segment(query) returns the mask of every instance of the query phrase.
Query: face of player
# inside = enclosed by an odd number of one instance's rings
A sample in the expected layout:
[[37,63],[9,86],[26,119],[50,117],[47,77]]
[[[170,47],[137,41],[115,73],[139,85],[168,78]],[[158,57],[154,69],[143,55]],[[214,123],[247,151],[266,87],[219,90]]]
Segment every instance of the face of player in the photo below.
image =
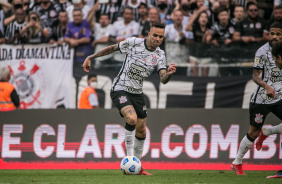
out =
[[273,11],[273,16],[275,21],[280,22],[282,22],[282,9],[277,9]]
[[110,21],[108,16],[106,15],[102,15],[99,20],[99,22],[101,26],[101,27],[105,27],[108,26]]
[[250,19],[256,19],[258,15],[258,9],[256,5],[250,5],[248,11],[248,15]]
[[164,38],[164,35],[165,29],[158,28],[154,27],[153,26],[150,30],[150,32],[148,34],[148,40],[151,47],[156,48],[161,45],[162,42]]
[[270,40],[269,42],[272,47],[275,45],[273,44],[279,43],[277,42],[282,41],[282,29],[276,28],[271,28],[269,34]]
[[244,8],[242,7],[236,7],[234,11],[234,14],[235,18],[240,19],[238,20],[242,20],[244,16]]
[[83,16],[81,11],[74,11],[73,14],[73,22],[76,24],[81,24],[83,21]]
[[229,20],[229,16],[228,12],[224,11],[223,11],[218,14],[218,18],[221,25],[222,24],[227,25]]
[[208,19],[207,14],[203,12],[203,13],[200,14],[198,21],[200,25],[206,25],[208,23]]

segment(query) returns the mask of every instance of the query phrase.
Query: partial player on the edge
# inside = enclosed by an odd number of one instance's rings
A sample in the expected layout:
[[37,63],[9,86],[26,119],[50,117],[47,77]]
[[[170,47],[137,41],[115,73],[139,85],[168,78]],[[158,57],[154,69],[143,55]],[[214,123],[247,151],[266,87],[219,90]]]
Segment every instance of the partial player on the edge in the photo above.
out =
[[[164,24],[158,22],[153,24],[148,35],[148,39],[131,37],[115,45],[109,46],[94,54],[87,57],[83,64],[84,71],[88,72],[91,67],[91,59],[106,55],[118,51],[127,55],[118,76],[114,80],[111,90],[111,98],[116,107],[118,108],[121,115],[126,120],[125,129],[125,144],[127,152],[127,156],[131,156],[133,155],[140,159],[141,159],[143,151],[144,143],[146,136],[146,123],[147,111],[142,90],[143,82],[153,71],[156,68],[159,74],[161,82],[165,84],[169,81],[172,74],[176,72],[176,67],[173,62],[167,69],[165,64],[166,62],[164,51],[159,48],[164,38],[165,26]],[[152,175],[149,173],[144,171],[143,165],[139,174],[140,175]]]
[[250,116],[250,127],[248,132],[246,136],[242,139],[237,155],[236,159],[232,162],[231,167],[236,173],[238,175],[245,175],[245,174],[242,168],[242,161],[244,156],[251,147],[255,139],[259,137],[256,143],[256,149],[261,150],[263,141],[267,138],[266,137],[272,134],[280,134],[282,130],[282,123],[276,126],[269,128],[262,128],[267,115],[271,112],[277,116],[282,121],[282,67],[281,55],[282,49],[281,45],[282,37],[282,23],[275,23],[271,25],[269,35],[271,40],[256,51],[253,67],[253,72],[252,76],[253,80],[258,86],[250,101],[250,106],[249,110]]

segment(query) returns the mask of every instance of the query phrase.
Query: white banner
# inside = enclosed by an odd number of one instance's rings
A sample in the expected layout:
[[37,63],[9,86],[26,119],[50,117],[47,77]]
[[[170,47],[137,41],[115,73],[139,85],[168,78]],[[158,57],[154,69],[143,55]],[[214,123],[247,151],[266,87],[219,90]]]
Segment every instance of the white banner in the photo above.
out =
[[73,58],[73,54],[74,50],[65,45],[60,46],[47,44],[42,44],[38,45],[0,45],[0,68],[7,65],[11,71],[11,77],[10,81],[15,87],[20,99],[20,108],[56,108],[59,106],[63,106],[66,108],[73,108],[72,88]]

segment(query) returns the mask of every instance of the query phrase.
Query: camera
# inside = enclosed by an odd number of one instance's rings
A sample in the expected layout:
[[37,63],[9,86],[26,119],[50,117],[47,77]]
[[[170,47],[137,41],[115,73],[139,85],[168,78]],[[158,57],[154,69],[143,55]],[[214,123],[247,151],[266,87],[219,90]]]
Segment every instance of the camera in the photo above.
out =
[[36,17],[32,17],[31,19],[35,21],[36,21]]

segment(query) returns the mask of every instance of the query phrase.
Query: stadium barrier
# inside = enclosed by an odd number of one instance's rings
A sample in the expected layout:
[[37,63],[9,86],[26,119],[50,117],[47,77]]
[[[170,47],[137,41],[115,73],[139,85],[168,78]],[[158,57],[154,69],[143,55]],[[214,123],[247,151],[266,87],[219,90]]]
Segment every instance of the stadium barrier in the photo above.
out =
[[[73,110],[58,109],[56,110],[18,110],[7,112],[0,112],[0,169],[119,169],[120,162],[125,155],[124,138],[124,120],[119,115],[117,109]],[[175,108],[173,109],[148,109],[147,127],[147,135],[144,148],[142,163],[146,169],[172,169],[217,170],[229,170],[231,163],[236,156],[240,141],[249,129],[248,110],[240,109],[213,109],[209,110],[199,109]],[[271,135],[265,141],[261,152],[252,147],[245,157],[244,164],[244,170],[281,170],[282,158],[282,137],[278,135]],[[281,121],[271,114],[266,119],[265,126],[277,125]]]

